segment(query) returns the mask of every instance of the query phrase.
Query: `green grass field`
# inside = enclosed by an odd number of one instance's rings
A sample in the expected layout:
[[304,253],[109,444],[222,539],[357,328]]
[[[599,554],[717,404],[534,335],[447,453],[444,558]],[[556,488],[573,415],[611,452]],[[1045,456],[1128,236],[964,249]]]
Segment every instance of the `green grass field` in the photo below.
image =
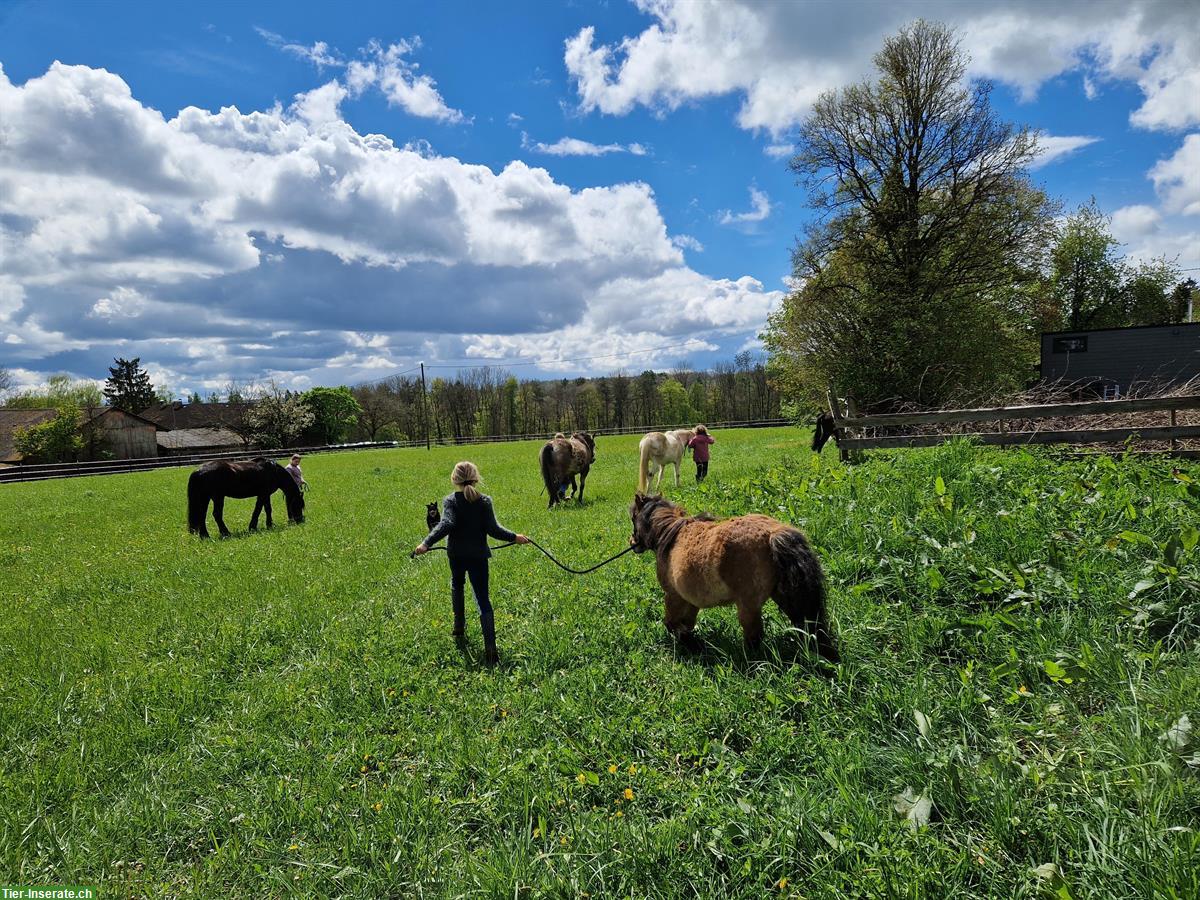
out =
[[709,483],[666,490],[696,513],[765,512],[804,527],[825,564],[844,663],[831,675],[807,656],[771,606],[764,648],[747,657],[732,608],[700,613],[704,653],[684,654],[665,635],[651,557],[628,556],[590,576],[567,577],[529,546],[497,552],[491,575],[503,666],[483,668],[477,618],[468,613],[469,652],[453,646],[445,554],[410,561],[406,553],[424,535],[424,504],[447,493],[450,467],[465,455],[479,463],[501,519],[577,566],[590,565],[625,545],[638,439],[601,438],[585,507],[546,511],[531,443],[316,456],[303,463],[313,487],[305,525],[246,534],[252,501],[227,503],[232,540],[203,542],[185,533],[185,470],[0,486],[0,883],[100,883],[103,896],[582,897],[1200,897],[1200,731],[1200,547],[1200,470],[1132,460],[1056,461],[1048,456],[956,446],[880,455],[850,469],[809,454],[802,430],[718,432]]

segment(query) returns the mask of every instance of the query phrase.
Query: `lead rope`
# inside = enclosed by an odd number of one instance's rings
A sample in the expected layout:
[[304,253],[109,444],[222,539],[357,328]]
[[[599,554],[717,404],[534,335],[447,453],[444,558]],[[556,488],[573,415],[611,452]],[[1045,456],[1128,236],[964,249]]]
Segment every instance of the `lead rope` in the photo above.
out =
[[[635,549],[633,544],[605,560],[589,568],[582,570],[572,568],[564,564],[557,559],[547,550],[530,537],[529,542],[560,568],[569,573],[577,575],[582,575],[590,573],[612,562]],[[489,550],[496,550],[505,548],[515,545],[515,540],[499,545],[489,546]],[[446,551],[444,546],[429,548],[430,552],[438,550]],[[415,558],[415,553],[410,553],[410,559]]]

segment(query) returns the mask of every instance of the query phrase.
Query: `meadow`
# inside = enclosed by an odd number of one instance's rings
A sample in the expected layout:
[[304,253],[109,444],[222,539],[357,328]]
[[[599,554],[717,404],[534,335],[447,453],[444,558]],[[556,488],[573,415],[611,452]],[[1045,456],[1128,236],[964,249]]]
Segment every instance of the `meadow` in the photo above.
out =
[[407,559],[424,532],[425,503],[445,495],[452,463],[465,456],[479,463],[501,520],[579,568],[604,558],[627,542],[637,437],[601,437],[585,505],[546,511],[532,443],[318,455],[303,463],[312,486],[306,523],[246,534],[252,500],[226,504],[233,539],[203,542],[185,532],[185,470],[0,486],[0,883],[100,884],[103,896],[287,897],[1200,897],[1200,536],[1200,467],[1104,457],[1082,460],[958,445],[878,454],[851,468],[809,453],[803,429],[719,431],[709,482],[666,489],[694,512],[770,514],[804,528],[824,563],[844,663],[831,670],[809,656],[772,605],[763,648],[746,654],[733,608],[701,612],[702,653],[687,653],[666,637],[651,557],[629,555],[587,577],[566,576],[530,546],[497,551],[491,572],[502,666],[484,667],[477,619],[468,600],[468,650],[452,642],[445,554]]

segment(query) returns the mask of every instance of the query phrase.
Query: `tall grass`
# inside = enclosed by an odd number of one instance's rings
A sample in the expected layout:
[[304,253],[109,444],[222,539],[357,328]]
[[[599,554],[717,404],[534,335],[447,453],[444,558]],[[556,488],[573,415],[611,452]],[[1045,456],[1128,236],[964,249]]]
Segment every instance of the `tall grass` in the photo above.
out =
[[[185,534],[183,470],[5,486],[0,503],[0,883],[101,882],[108,896],[835,896],[1200,897],[1200,744],[1187,727],[1200,718],[1198,472],[1137,460],[1056,461],[1049,456],[955,446],[877,456],[851,469],[807,453],[801,432],[784,429],[718,433],[710,481],[667,493],[718,515],[763,511],[806,528],[825,564],[845,663],[832,673],[807,656],[773,610],[764,649],[746,656],[732,609],[703,611],[698,622],[706,650],[690,656],[666,638],[651,559],[628,556],[588,577],[567,577],[529,547],[497,552],[491,577],[503,666],[486,670],[474,617],[465,654],[452,643],[445,556],[406,559],[424,532],[424,503],[444,494],[457,451],[377,451],[306,459],[312,491],[305,525],[246,535],[251,501],[226,504],[234,539],[204,543]],[[546,512],[532,443],[470,447],[502,519],[577,566],[601,560],[626,542],[637,438],[601,438],[585,505]]]

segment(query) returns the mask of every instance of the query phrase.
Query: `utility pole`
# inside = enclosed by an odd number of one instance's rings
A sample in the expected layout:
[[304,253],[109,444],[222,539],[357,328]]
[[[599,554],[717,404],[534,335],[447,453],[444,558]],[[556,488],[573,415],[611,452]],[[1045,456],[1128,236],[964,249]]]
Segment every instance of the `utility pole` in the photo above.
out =
[[423,361],[420,364],[422,391],[422,400],[424,427],[427,447],[427,451],[431,449],[430,440],[428,409],[426,391],[425,368]]

